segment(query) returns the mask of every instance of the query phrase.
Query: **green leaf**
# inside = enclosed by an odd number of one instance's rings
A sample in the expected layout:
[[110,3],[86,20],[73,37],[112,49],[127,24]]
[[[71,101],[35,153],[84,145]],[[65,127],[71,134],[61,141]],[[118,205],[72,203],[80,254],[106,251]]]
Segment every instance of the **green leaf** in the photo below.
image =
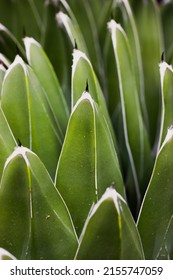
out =
[[124,135],[126,147],[128,154],[133,176],[135,184],[136,193],[139,204],[140,202],[140,197],[144,192],[147,184],[149,180],[153,163],[152,155],[147,135],[142,116],[139,99],[138,95],[134,71],[133,67],[131,51],[128,39],[122,27],[113,20],[111,20],[108,25],[110,31],[114,50],[119,82],[121,104],[123,124]]
[[[122,18],[120,22],[128,37],[132,55],[133,64],[136,82],[137,90],[145,122],[148,128],[148,116],[146,106],[144,87],[144,77],[142,61],[141,52],[141,48],[136,24],[133,12],[131,6],[130,1],[126,0],[121,0],[116,2],[115,9],[115,13],[120,12],[120,14]],[[115,14],[115,18],[117,22],[117,17]]]
[[72,109],[76,103],[81,96],[81,94],[85,88],[86,82],[87,81],[89,87],[89,91],[92,97],[96,103],[98,103],[99,107],[103,114],[109,127],[111,134],[117,152],[118,149],[115,136],[112,125],[110,119],[106,104],[101,88],[95,73],[92,65],[86,54],[80,51],[75,49],[73,52],[73,56],[72,77]]
[[136,226],[131,215],[128,207],[126,203],[122,197],[112,188],[108,188],[102,197],[97,203],[91,210],[88,217],[81,235],[79,245],[76,256],[76,259],[112,260],[119,259],[123,259],[127,260],[134,259],[143,259],[144,257],[140,239]]
[[[105,83],[105,79],[106,77],[104,71],[103,59],[101,47],[102,45],[99,41],[99,37],[98,30],[96,25],[97,21],[93,13],[93,5],[94,7],[96,1],[90,5],[89,1],[85,1],[85,0],[78,1],[78,3],[76,6],[76,0],[70,0],[68,2],[74,14],[79,25],[87,46],[89,56],[94,66],[96,72],[99,78],[100,82],[104,87]],[[104,6],[102,13],[102,17],[99,17],[99,19],[103,19],[103,14],[105,11]],[[105,31],[107,31],[106,28],[105,26]],[[111,1],[107,1],[105,2],[109,2]],[[102,32],[103,34],[103,29]]]
[[97,104],[93,100],[88,92],[84,92],[82,96],[78,101],[73,109],[69,122],[64,143],[58,164],[56,176],[56,185],[66,202],[72,216],[78,235],[80,234],[92,203],[96,201],[104,192],[106,188],[114,182],[116,190],[124,197],[124,190],[122,177],[120,171],[116,153],[108,126],[104,117]]
[[36,152],[46,166],[52,177],[55,175],[55,171],[63,140],[60,134],[49,104],[45,95],[45,92],[32,69],[25,64],[18,55],[15,60],[6,72],[2,88],[2,95],[1,100],[2,104],[2,108],[5,114],[9,124],[16,139],[20,139],[22,145],[26,146]]
[[134,6],[134,13],[140,41],[142,58],[144,75],[145,89],[145,97],[148,114],[149,124],[149,129],[150,141],[152,145],[157,145],[158,136],[157,134],[160,123],[160,101],[161,101],[159,77],[158,64],[160,61],[161,55],[164,49],[163,42],[163,38],[161,22],[159,9],[157,4],[155,0],[148,0],[146,1],[135,1]]
[[15,150],[7,160],[5,165],[0,187],[0,242],[0,246],[8,250],[19,259],[73,259],[77,245],[77,241],[75,233],[68,210],[63,200],[54,185],[48,173],[43,164],[37,156],[27,148],[21,147],[17,147]]
[[173,70],[171,64],[170,66],[165,62],[161,62],[160,65],[160,77],[161,81],[162,99],[162,109],[161,120],[160,135],[158,148],[160,148],[160,147],[164,140],[166,136],[167,132],[167,128],[170,127],[173,121]]
[[27,58],[29,63],[36,74],[41,84],[45,91],[48,102],[57,124],[57,126],[59,129],[59,133],[63,140],[65,133],[66,129],[69,115],[69,111],[58,80],[51,64],[46,54],[40,44],[32,38],[26,37],[24,40],[26,51]]
[[9,252],[2,248],[0,248],[0,260],[16,260],[16,258],[11,254]]
[[172,238],[173,232],[173,226],[172,222],[173,214],[173,190],[172,186],[173,178],[173,159],[172,155],[173,147],[173,129],[171,126],[157,156],[156,162],[150,182],[143,202],[141,208],[140,214],[138,220],[138,227],[142,242],[146,259],[163,259],[167,258],[172,259],[173,257],[173,242]]
[[12,152],[15,146],[16,146],[16,142],[10,128],[8,123],[0,106],[0,180],[1,178],[5,162],[7,158]]
[[82,33],[81,32],[80,27],[78,24],[76,19],[72,13],[69,6],[67,8],[70,14],[70,16],[65,13],[61,11],[56,14],[56,18],[57,22],[60,26],[63,25],[72,44],[75,48],[75,42],[76,42],[78,47],[80,50],[85,52],[88,53],[86,44]]
[[42,36],[41,44],[46,52],[53,66],[59,80],[64,93],[69,103],[70,95],[70,83],[71,63],[71,46],[68,39],[66,35],[61,28],[57,26],[57,23],[55,17],[57,10],[58,6],[58,2],[57,4],[52,1],[47,1],[45,4],[45,27],[44,36]]

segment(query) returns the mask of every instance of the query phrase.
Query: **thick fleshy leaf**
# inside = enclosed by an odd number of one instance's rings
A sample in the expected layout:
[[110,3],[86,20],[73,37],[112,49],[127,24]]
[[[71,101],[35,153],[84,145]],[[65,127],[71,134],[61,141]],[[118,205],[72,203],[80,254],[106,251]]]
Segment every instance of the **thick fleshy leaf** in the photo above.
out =
[[0,248],[0,260],[16,260],[16,258],[10,253],[6,250],[2,248]]
[[43,164],[37,156],[27,148],[21,147],[17,147],[7,160],[5,165],[0,187],[0,246],[8,250],[19,259],[69,259],[73,258],[77,245],[77,241],[75,233],[68,210],[63,200],[54,185],[48,173]]
[[173,259],[173,226],[172,222],[173,218],[173,190],[172,186],[173,178],[173,159],[172,155],[173,147],[173,129],[171,126],[163,143],[158,154],[153,172],[141,209],[138,221],[138,227],[143,245],[145,255],[146,259]]
[[12,152],[13,151],[15,146],[16,146],[16,142],[10,128],[8,123],[2,110],[0,106],[0,180],[1,178],[5,162],[7,158]]
[[148,114],[149,124],[149,129],[150,141],[152,145],[154,144],[157,145],[158,136],[157,134],[160,123],[160,102],[161,100],[160,89],[158,64],[160,61],[161,55],[164,49],[163,45],[162,32],[159,9],[155,0],[149,0],[145,1],[135,1],[133,6],[134,10],[134,14],[138,31],[140,41],[142,58],[144,75],[145,89],[145,97]]
[[160,147],[164,140],[166,136],[168,127],[169,127],[172,125],[173,121],[173,70],[171,65],[169,65],[165,62],[161,62],[160,65],[160,76],[161,80],[162,100],[162,109],[161,122],[160,135],[158,148],[160,148]]
[[[79,49],[87,53],[87,47],[84,38],[82,34],[79,26],[67,3],[66,2],[65,7],[67,4],[67,8],[71,16],[71,17],[65,13],[61,11],[57,13],[56,18],[57,21],[59,25],[63,25],[73,46],[75,47],[75,42],[76,42]],[[64,2],[66,1],[62,1],[60,2]]]
[[32,38],[26,37],[24,40],[26,51],[27,58],[29,63],[33,69],[46,93],[46,97],[50,106],[52,113],[53,114],[57,124],[57,126],[59,129],[59,133],[63,139],[63,137],[64,137],[67,125],[69,115],[69,111],[58,80],[51,64],[46,54],[40,44]]
[[96,260],[100,259],[104,260],[119,259],[124,259],[128,260],[133,259],[143,259],[144,257],[140,239],[136,226],[131,215],[128,207],[126,203],[122,197],[113,189],[109,187],[106,191],[102,197],[97,203],[91,210],[88,217],[81,235],[79,245],[76,256],[76,259],[92,259]]
[[142,60],[141,54],[141,50],[137,28],[133,12],[129,0],[119,0],[121,1],[116,1],[115,10],[115,17],[116,21],[119,20],[119,16],[117,19],[117,13],[120,13],[121,17],[120,22],[128,37],[131,50],[134,70],[137,88],[138,93],[145,122],[148,127],[148,117],[147,113],[145,97],[144,90],[144,78]]
[[116,153],[108,126],[102,113],[96,103],[94,102],[89,93],[84,92],[82,96],[78,101],[73,109],[69,122],[64,143],[58,165],[56,176],[56,185],[68,206],[78,234],[80,234],[92,203],[101,197],[107,187],[114,183],[116,189],[123,197],[124,195],[123,181],[120,171]]
[[80,98],[86,83],[87,82],[89,87],[89,91],[92,97],[96,103],[98,103],[100,109],[104,115],[105,118],[110,130],[114,143],[116,150],[118,150],[115,135],[113,129],[108,112],[103,94],[99,83],[95,73],[92,65],[86,54],[80,51],[75,49],[73,52],[73,56],[72,77],[72,107],[74,107],[79,98]]
[[6,72],[2,88],[2,95],[1,99],[2,103],[2,107],[11,128],[16,139],[20,139],[21,143],[36,152],[46,166],[52,177],[54,177],[56,167],[62,144],[63,139],[60,134],[49,104],[44,91],[39,81],[31,68],[27,66],[18,55],[15,60]]
[[129,158],[134,179],[138,203],[140,202],[140,197],[141,193],[144,193],[146,187],[149,180],[150,175],[153,162],[152,155],[147,135],[142,116],[139,99],[138,95],[134,71],[133,67],[131,51],[128,39],[122,27],[113,20],[111,20],[108,25],[110,31],[116,60],[119,83],[120,91],[120,95],[122,111],[123,127],[126,146]]

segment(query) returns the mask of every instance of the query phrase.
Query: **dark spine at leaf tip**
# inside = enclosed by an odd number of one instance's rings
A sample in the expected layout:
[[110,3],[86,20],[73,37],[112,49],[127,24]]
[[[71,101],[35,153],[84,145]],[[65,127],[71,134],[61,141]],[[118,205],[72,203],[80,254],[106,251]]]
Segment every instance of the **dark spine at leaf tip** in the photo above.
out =
[[16,46],[16,54],[19,55],[19,49],[17,45]]
[[86,81],[86,86],[85,91],[88,92],[89,92],[89,88],[88,79]]
[[164,62],[165,60],[165,55],[164,50],[161,55],[161,62]]
[[0,59],[0,64],[3,65],[6,70],[8,69],[8,66],[1,60]]
[[26,36],[26,30],[24,26],[22,31],[23,35],[23,38],[27,37]]
[[19,139],[17,140],[18,144],[18,147],[21,147],[22,145],[21,141]]
[[74,43],[74,49],[78,50],[76,49],[78,49],[77,43],[75,38]]

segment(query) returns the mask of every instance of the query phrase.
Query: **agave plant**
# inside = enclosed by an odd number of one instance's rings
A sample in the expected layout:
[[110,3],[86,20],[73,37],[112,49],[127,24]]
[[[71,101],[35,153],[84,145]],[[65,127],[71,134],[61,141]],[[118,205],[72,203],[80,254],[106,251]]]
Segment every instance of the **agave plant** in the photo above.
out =
[[173,5],[170,1],[156,1],[104,0],[93,1],[89,0],[10,1],[0,0],[0,161],[0,259],[173,259],[173,206],[172,202],[173,166],[173,109],[173,69],[171,65],[173,57],[173,41],[170,28],[172,23]]

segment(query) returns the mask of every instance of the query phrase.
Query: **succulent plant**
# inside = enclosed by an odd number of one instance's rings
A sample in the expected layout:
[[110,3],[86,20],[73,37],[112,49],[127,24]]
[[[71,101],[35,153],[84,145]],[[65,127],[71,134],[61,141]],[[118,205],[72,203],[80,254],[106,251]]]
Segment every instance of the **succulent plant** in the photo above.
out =
[[173,69],[171,65],[173,58],[173,41],[170,28],[173,17],[173,5],[171,1],[163,1],[103,0],[68,0],[10,1],[0,0],[0,172],[0,259],[7,259],[121,259],[173,259],[173,190],[173,156]]

